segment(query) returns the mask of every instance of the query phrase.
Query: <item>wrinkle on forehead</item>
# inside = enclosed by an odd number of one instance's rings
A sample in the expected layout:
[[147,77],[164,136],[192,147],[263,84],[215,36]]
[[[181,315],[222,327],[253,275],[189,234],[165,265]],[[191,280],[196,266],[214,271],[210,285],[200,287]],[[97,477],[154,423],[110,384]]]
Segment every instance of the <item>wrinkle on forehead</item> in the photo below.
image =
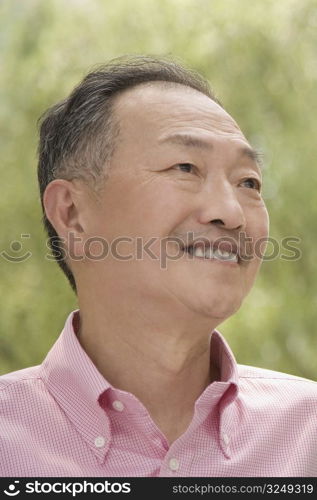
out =
[[198,130],[212,132],[224,136],[229,135],[233,138],[245,139],[242,132],[232,117],[219,105],[209,97],[192,88],[180,84],[160,85],[164,82],[153,82],[149,84],[143,84],[122,93],[118,98],[115,105],[116,114],[122,126],[132,124],[134,131],[138,125],[154,128],[159,132],[163,134],[168,131],[172,133],[189,127]]
[[201,136],[211,140],[216,138],[244,142],[247,146],[249,144],[236,122],[220,105],[204,94],[196,90],[177,83],[173,84],[161,85],[162,82],[152,82],[152,84],[143,84],[123,92],[117,99],[115,103],[115,115],[120,124],[120,132],[121,138],[127,144],[143,142],[152,147],[159,144],[164,136],[176,133],[189,133]]
[[[160,105],[162,111],[166,110],[166,116],[165,123],[161,123],[163,127],[169,128],[170,132],[174,132],[189,128],[198,130],[197,132],[201,131],[201,133],[212,132],[224,135],[238,135],[241,139],[242,132],[232,118],[220,108],[220,113],[217,109],[213,110],[211,106],[208,110],[202,105],[195,103],[194,108],[191,104],[192,109],[188,109],[186,105],[183,106],[177,102],[177,108],[173,110],[170,110],[167,103]],[[156,120],[159,120],[158,115]],[[162,120],[162,114],[160,116]]]

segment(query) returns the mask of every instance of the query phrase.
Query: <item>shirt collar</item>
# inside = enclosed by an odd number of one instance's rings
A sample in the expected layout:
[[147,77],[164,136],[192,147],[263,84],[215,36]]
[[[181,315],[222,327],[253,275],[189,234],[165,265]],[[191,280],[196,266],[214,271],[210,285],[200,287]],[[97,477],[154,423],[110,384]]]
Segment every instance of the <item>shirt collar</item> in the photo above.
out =
[[[80,344],[74,330],[74,324],[77,320],[78,309],[69,314],[62,333],[47,355],[41,366],[41,375],[49,391],[87,443],[102,464],[109,447],[111,440],[110,423],[105,410],[102,406],[102,396],[112,386],[100,373]],[[219,407],[219,444],[224,454],[230,458],[230,442],[237,422],[236,407],[232,404],[238,396],[238,367],[232,352],[229,346],[221,334],[216,330],[211,333],[210,341],[211,357],[211,363],[218,367],[219,373],[219,379],[207,387],[196,403],[210,412],[211,401],[215,396],[215,390],[218,395],[217,399]],[[104,441],[104,446],[99,445]],[[101,436],[104,440],[100,440]]]
[[217,400],[219,419],[218,437],[220,446],[224,454],[227,458],[231,458],[231,444],[233,436],[238,424],[238,417],[236,401],[238,397],[239,389],[239,381],[238,366],[234,356],[228,344],[222,335],[216,329],[211,333],[210,345],[211,365],[216,366],[219,372],[218,380],[209,385],[204,392],[203,395],[210,404],[212,396],[217,395]]
[[[68,316],[62,333],[46,357],[41,367],[42,377],[49,391],[52,395],[100,461],[102,463],[110,445],[110,424],[106,413],[99,403],[99,397],[111,386],[100,373],[90,359],[80,344],[74,331],[73,320],[78,310],[75,310]],[[104,437],[104,445],[100,447],[100,441],[100,437]]]
[[229,346],[221,334],[216,330],[212,332],[210,339],[210,365],[217,368],[218,372],[217,378],[209,385],[207,387],[196,402],[196,406],[203,407],[210,409],[211,403],[216,400],[217,404],[221,403],[222,408],[231,403],[237,396],[239,388],[238,384],[239,382],[238,367],[233,354]]

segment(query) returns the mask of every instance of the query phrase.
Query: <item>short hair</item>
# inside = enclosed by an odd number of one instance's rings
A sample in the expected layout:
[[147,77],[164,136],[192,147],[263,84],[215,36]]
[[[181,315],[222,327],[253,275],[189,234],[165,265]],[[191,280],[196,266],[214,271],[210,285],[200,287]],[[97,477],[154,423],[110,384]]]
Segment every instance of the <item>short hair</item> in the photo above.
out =
[[114,97],[123,91],[144,83],[155,82],[167,82],[185,85],[202,93],[221,105],[213,93],[207,81],[202,76],[172,59],[146,56],[125,56],[117,58],[87,74],[66,99],[59,102],[47,110],[39,119],[38,176],[44,227],[47,233],[52,254],[69,281],[73,291],[77,293],[75,278],[65,260],[65,256],[62,251],[61,240],[46,215],[43,203],[43,195],[48,184],[55,179],[81,179],[95,187],[105,180],[106,168],[114,150],[119,129],[113,111]]

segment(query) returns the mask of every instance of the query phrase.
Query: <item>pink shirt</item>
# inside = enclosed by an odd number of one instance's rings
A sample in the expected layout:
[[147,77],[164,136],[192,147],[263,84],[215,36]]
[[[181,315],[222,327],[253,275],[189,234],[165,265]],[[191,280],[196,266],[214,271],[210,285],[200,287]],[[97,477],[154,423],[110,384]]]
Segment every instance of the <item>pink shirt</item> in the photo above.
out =
[[196,401],[194,417],[187,431],[170,446],[139,400],[131,394],[112,387],[98,371],[82,348],[75,334],[73,325],[74,311],[69,316],[59,338],[42,364],[0,377],[0,476],[25,477],[39,476],[100,477],[168,476],[173,477],[198,476],[202,477],[295,476],[317,476],[317,382],[281,373],[237,364],[229,347],[221,335],[215,331],[211,334],[211,362],[219,365],[221,380],[211,383]]

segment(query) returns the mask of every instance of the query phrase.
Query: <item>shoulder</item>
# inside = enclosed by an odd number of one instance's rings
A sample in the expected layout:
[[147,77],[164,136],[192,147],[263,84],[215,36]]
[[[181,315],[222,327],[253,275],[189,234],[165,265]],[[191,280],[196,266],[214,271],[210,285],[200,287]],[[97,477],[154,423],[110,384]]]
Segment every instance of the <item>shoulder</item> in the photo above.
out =
[[300,402],[305,401],[314,405],[317,412],[317,382],[301,377],[285,373],[256,367],[238,364],[238,369],[241,391],[247,393],[248,392],[265,396],[268,398],[280,398],[281,403],[287,399],[293,404],[296,400]]
[[37,432],[41,426],[51,424],[55,419],[59,419],[61,412],[56,401],[49,391],[42,377],[41,366],[35,366],[7,374],[0,377],[0,427],[2,431],[0,434],[0,443],[3,439],[9,446],[10,442],[5,436],[14,436],[11,441],[15,443],[18,437],[25,440],[26,436],[30,436]]
[[308,384],[312,387],[315,387],[317,390],[317,382],[306,378],[293,375],[277,371],[275,371],[263,368],[246,365],[238,364],[238,370],[240,378],[249,379],[259,379],[264,381],[266,380],[270,381],[276,380],[283,381],[293,383],[299,383]]
[[0,377],[0,453],[2,460],[0,460],[0,476],[34,476],[45,469],[45,473],[39,475],[49,475],[51,456],[51,448],[53,440],[57,442],[55,449],[59,449],[60,443],[70,435],[71,428],[62,410],[47,388],[41,368],[36,366],[10,373]]
[[276,378],[281,379],[287,379],[301,381],[305,381],[317,385],[317,382],[306,378],[297,376],[282,372],[248,365],[238,364],[239,375],[245,377],[265,378],[274,379]]
[[15,408],[17,411],[32,406],[32,402],[38,402],[42,400],[44,396],[47,396],[47,390],[41,378],[41,366],[35,366],[12,372],[1,376],[0,377],[0,414],[2,415],[7,412],[14,412]]
[[16,389],[21,386],[31,384],[36,380],[40,378],[40,366],[31,367],[16,371],[0,376],[0,394],[3,395],[9,388]]

